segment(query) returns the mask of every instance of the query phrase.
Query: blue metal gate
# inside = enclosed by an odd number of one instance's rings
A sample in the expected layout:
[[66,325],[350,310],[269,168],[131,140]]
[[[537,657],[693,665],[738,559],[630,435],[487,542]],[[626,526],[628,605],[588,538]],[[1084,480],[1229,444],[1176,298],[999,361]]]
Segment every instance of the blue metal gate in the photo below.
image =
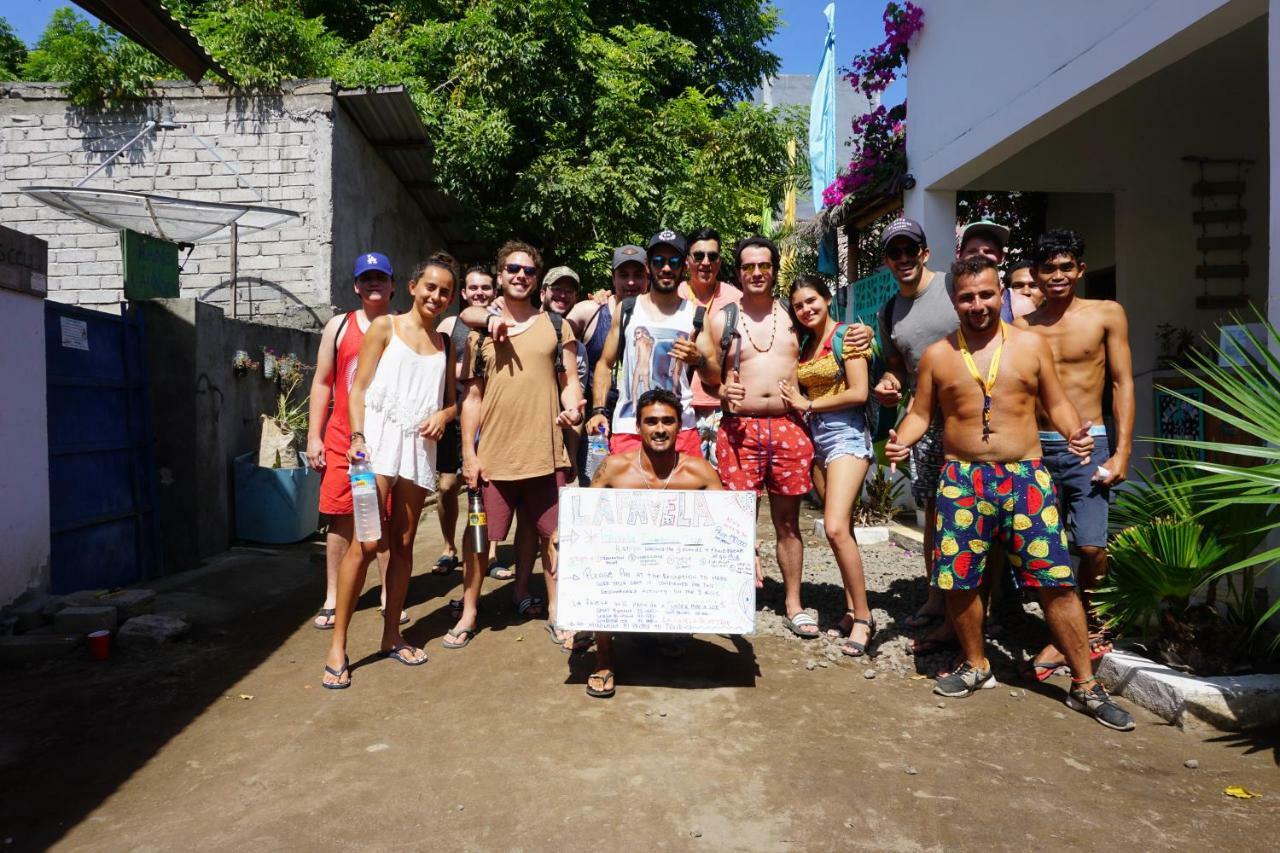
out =
[[148,394],[142,313],[114,315],[48,301],[45,314],[51,528],[51,588],[57,594],[92,588],[113,588],[159,574],[154,506],[156,494],[153,435]]

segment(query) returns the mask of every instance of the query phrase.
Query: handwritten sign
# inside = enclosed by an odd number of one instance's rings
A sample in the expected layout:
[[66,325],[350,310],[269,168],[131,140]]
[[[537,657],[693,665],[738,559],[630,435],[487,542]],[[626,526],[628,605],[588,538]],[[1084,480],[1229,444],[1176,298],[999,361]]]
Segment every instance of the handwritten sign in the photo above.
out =
[[754,561],[756,500],[754,493],[716,491],[633,490],[565,488],[560,491],[557,625],[566,629],[635,632],[753,634],[755,611]]

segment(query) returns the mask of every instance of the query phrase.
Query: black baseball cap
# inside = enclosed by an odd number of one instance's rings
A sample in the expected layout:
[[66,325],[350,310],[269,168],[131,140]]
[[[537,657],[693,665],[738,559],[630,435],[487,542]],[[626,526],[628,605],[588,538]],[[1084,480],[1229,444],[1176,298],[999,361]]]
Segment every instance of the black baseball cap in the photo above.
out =
[[905,218],[898,218],[888,225],[881,234],[880,242],[882,251],[887,247],[890,241],[898,237],[907,237],[922,247],[927,247],[927,241],[923,229],[916,221]]
[[669,245],[676,249],[681,256],[685,255],[687,251],[687,242],[684,236],[674,230],[668,229],[662,229],[651,237],[647,244],[647,249],[651,251],[656,245]]

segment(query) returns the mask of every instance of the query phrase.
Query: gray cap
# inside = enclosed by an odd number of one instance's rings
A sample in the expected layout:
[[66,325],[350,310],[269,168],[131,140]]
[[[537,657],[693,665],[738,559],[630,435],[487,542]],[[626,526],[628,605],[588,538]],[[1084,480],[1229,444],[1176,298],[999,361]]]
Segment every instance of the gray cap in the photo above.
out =
[[615,270],[623,264],[630,262],[640,263],[644,267],[648,262],[647,255],[644,249],[636,245],[628,244],[617,248],[613,251],[611,269]]
[[906,237],[921,246],[928,246],[922,227],[914,220],[903,218],[898,218],[888,225],[881,234],[880,242],[882,250],[887,247],[890,241],[898,237]]
[[976,235],[989,235],[1003,249],[1008,246],[1011,233],[1010,229],[991,220],[980,220],[966,224],[963,229],[959,244],[961,248],[969,238]]
[[567,266],[558,266],[549,270],[545,275],[542,282],[543,286],[550,286],[560,279],[565,278],[571,278],[576,284],[580,284],[580,279],[577,273]]

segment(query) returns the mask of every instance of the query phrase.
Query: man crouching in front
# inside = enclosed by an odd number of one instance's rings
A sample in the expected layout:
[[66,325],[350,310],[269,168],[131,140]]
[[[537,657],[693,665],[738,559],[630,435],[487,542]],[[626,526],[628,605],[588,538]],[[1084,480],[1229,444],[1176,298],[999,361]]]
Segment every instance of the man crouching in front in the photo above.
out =
[[[600,465],[591,483],[592,488],[696,490],[721,490],[722,486],[714,468],[700,456],[679,453],[674,443],[681,427],[682,413],[680,400],[669,390],[655,388],[640,395],[636,409],[636,422],[641,442],[640,448],[608,456]],[[610,698],[615,692],[612,632],[596,632],[596,669],[588,678],[586,693],[595,698]]]

